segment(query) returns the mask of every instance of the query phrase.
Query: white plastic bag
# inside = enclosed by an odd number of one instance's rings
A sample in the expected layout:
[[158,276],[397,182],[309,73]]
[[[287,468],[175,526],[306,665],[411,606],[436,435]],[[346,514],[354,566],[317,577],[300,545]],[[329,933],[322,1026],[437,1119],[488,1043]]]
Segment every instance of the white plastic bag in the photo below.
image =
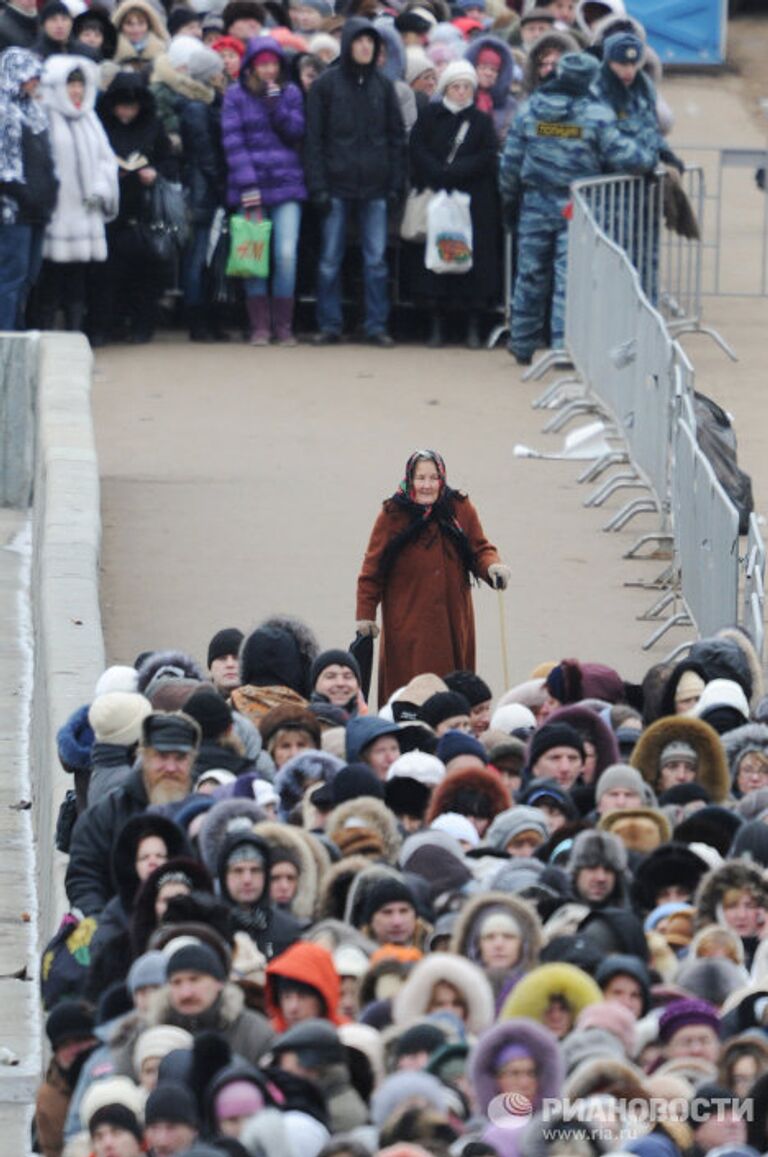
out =
[[425,254],[425,264],[427,269],[440,274],[460,274],[468,272],[472,267],[473,236],[470,209],[470,195],[459,191],[448,192],[441,189],[431,200],[427,210],[427,238]]

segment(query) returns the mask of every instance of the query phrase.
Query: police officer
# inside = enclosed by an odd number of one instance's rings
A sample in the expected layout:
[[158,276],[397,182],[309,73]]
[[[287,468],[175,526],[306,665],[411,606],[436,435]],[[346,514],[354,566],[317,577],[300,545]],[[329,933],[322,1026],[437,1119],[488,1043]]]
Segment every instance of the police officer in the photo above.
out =
[[652,170],[658,156],[655,144],[620,134],[614,112],[590,92],[600,66],[595,58],[583,53],[568,53],[559,60],[555,76],[539,87],[519,112],[508,135],[500,170],[500,188],[507,218],[518,215],[518,258],[512,305],[510,350],[520,364],[530,364],[536,347],[543,345],[548,308],[551,292],[551,342],[554,349],[563,346],[567,255],[567,222],[564,212],[569,202],[571,183],[607,172],[641,173]]

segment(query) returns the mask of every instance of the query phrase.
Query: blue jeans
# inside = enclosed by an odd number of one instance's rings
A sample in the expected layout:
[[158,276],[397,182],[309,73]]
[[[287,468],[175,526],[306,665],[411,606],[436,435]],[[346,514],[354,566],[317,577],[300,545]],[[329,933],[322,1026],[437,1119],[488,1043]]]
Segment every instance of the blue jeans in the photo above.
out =
[[346,223],[348,211],[353,205],[357,205],[363,260],[365,313],[364,330],[369,337],[386,331],[389,314],[388,285],[388,270],[386,258],[387,230],[387,204],[384,198],[368,200],[348,201],[333,196],[330,210],[323,222],[321,253],[318,267],[316,315],[319,331],[340,334],[343,326],[341,294],[341,270],[346,248]]
[[206,303],[205,286],[205,278],[207,247],[210,230],[210,224],[198,224],[193,226],[192,233],[186,245],[181,264],[181,283],[185,305],[189,308],[202,306]]
[[44,227],[27,224],[0,225],[0,331],[14,331],[18,328],[23,328],[23,312],[28,292],[39,274],[42,258],[42,246]]
[[[293,298],[295,287],[298,243],[302,210],[301,202],[288,201],[264,210],[265,215],[272,221],[272,232],[270,241],[271,261],[271,290],[273,298]],[[247,297],[265,296],[268,291],[268,279],[254,278],[245,280],[245,293]]]

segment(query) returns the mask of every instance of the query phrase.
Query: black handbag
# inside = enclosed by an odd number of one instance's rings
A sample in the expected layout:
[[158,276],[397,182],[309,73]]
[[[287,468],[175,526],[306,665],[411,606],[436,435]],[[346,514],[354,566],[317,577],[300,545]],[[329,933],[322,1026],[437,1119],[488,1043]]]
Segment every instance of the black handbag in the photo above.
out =
[[180,253],[189,236],[188,212],[183,187],[158,175],[153,185],[143,190],[143,213],[135,228],[137,243],[148,259],[161,263],[169,263]]

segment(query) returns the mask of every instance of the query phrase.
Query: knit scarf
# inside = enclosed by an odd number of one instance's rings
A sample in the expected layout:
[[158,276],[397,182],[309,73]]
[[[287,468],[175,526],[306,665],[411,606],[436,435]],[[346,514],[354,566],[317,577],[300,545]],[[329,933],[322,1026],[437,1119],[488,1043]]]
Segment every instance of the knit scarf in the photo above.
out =
[[[379,577],[383,580],[387,579],[398,557],[404,548],[416,542],[425,534],[436,531],[446,537],[455,549],[466,572],[468,584],[475,573],[475,558],[468,539],[455,516],[455,503],[463,498],[461,494],[447,485],[445,464],[441,456],[435,451],[417,451],[409,458],[403,479],[390,501],[397,509],[402,510],[408,515],[408,523],[405,528],[393,537],[383,551],[379,567]],[[431,460],[435,464],[440,480],[440,490],[437,500],[431,505],[420,504],[415,501],[413,487],[413,477],[418,461]]]

